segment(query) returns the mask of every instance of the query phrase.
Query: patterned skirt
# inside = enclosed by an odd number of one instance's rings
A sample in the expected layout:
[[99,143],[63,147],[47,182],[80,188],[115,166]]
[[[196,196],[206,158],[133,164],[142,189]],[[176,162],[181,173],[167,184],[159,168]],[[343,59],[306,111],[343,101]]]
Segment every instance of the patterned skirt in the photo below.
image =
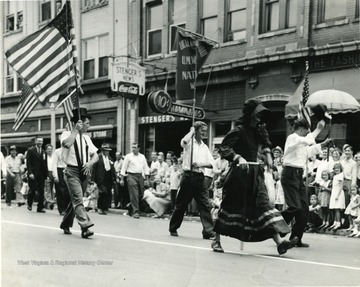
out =
[[214,231],[223,235],[232,237],[247,242],[256,242],[265,240],[271,238],[277,233],[284,236],[291,231],[289,227],[278,210],[274,208],[270,205],[268,195],[264,181],[264,173],[263,168],[257,165],[250,165],[249,171],[240,168],[235,165],[232,165],[224,181],[223,194],[223,198],[217,220],[215,222]]

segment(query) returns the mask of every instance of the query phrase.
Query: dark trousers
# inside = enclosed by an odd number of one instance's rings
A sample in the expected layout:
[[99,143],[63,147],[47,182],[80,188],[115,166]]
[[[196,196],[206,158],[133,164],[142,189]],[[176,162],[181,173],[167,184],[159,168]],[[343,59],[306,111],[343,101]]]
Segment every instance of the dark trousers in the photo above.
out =
[[115,207],[118,207],[125,208],[126,206],[130,201],[129,194],[127,186],[127,180],[124,180],[124,186],[120,185],[120,183],[116,183],[116,189],[114,186],[114,201]]
[[57,203],[59,213],[65,212],[68,205],[69,205],[70,201],[70,197],[68,189],[64,179],[64,168],[59,168],[57,169],[58,173],[58,176],[59,182],[55,182],[55,187]]
[[170,220],[169,231],[176,231],[180,227],[183,220],[184,214],[190,202],[194,198],[197,203],[200,213],[200,217],[203,227],[203,235],[208,235],[213,233],[213,222],[210,211],[211,209],[208,192],[205,183],[203,174],[185,171],[182,177],[180,184],[180,188],[178,192],[176,200],[175,209]]
[[38,194],[38,198],[37,211],[42,210],[44,207],[44,192],[45,178],[41,175],[37,175],[33,180],[29,178],[28,177],[29,190],[28,197],[27,201],[29,206],[31,207],[33,203],[36,192],[36,190]]
[[104,180],[104,182],[98,184],[99,197],[98,198],[98,208],[106,211],[109,209],[109,205],[111,205],[112,194],[111,191],[112,185],[111,178],[107,179],[109,180]]
[[296,236],[301,240],[306,226],[308,221],[309,213],[309,209],[308,198],[305,185],[304,184],[302,176],[303,176],[303,169],[285,166],[282,171],[281,182],[284,192],[285,197],[285,201],[287,205],[287,209],[281,212],[282,215],[286,222],[289,223],[295,218],[295,222],[292,228],[290,239]]
[[10,174],[7,174],[6,177],[6,202],[7,204],[11,204],[11,200],[16,199],[16,193],[19,193],[21,188],[21,178],[19,173],[15,173],[13,178]]

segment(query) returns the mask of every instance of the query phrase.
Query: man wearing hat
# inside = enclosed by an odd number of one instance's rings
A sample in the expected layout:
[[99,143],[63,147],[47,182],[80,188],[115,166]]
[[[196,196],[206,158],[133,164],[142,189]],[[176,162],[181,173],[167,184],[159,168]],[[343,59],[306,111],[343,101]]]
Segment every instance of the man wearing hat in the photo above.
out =
[[71,201],[67,208],[66,213],[61,223],[60,227],[64,232],[66,234],[71,234],[70,227],[72,227],[75,215],[82,231],[81,235],[84,239],[94,234],[89,228],[94,225],[85,210],[83,203],[83,194],[86,189],[88,179],[92,167],[98,160],[97,148],[95,146],[92,142],[89,136],[85,134],[89,128],[91,116],[87,114],[87,110],[83,108],[72,110],[74,116],[70,120],[76,125],[72,131],[64,131],[60,137],[60,141],[64,149],[63,154],[63,159],[66,164],[65,173],[65,181],[68,187]]
[[11,200],[14,193],[15,192],[16,193],[20,192],[21,184],[20,168],[22,164],[20,159],[17,155],[17,150],[15,145],[11,145],[13,146],[10,146],[10,155],[5,158],[6,176],[5,183],[6,181],[6,204],[11,207]]
[[116,175],[113,160],[109,157],[109,153],[112,149],[108,143],[103,143],[101,147],[101,152],[99,155],[99,159],[94,165],[92,171],[92,180],[97,184],[99,193],[98,204],[98,213],[104,215],[108,214],[106,212],[111,205],[112,193],[111,191],[113,187],[116,180]]
[[327,139],[323,142],[319,144],[316,144],[315,139],[323,129],[325,125],[325,121],[321,120],[318,124],[316,129],[311,133],[309,123],[304,119],[297,119],[294,123],[294,132],[288,136],[285,145],[283,163],[283,168],[281,178],[281,182],[284,192],[287,209],[282,212],[282,215],[287,223],[290,223],[295,218],[295,222],[292,228],[290,239],[296,237],[298,238],[297,247],[309,247],[309,244],[304,243],[302,240],[304,230],[308,221],[309,211],[308,197],[303,179],[304,168],[305,168],[307,158],[320,153],[323,147],[330,143],[332,139]]

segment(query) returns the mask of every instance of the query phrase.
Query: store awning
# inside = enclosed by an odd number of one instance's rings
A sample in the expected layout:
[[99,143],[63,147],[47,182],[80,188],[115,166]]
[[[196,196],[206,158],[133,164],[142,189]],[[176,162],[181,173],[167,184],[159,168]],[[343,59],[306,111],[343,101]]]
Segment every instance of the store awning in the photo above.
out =
[[21,144],[26,143],[33,143],[34,139],[34,135],[33,137],[19,137],[5,138],[1,138],[1,145]]
[[[360,102],[360,69],[347,69],[345,70],[339,70],[326,72],[310,73],[309,76],[309,93],[310,95],[315,92],[321,90],[330,89],[334,89],[346,92],[353,96],[357,100]],[[303,80],[298,87],[294,94],[285,107],[285,118],[289,119],[294,118],[297,116],[300,99],[303,90],[304,80]]]

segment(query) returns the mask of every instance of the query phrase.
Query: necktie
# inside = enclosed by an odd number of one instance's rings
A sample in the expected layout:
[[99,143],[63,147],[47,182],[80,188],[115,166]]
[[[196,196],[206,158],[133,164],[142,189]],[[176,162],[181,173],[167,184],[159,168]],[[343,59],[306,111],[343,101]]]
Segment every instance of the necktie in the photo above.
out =
[[41,154],[41,148],[38,148],[38,152],[40,156]]
[[104,166],[106,171],[109,171],[110,170],[110,166],[109,161],[107,156],[104,156]]

